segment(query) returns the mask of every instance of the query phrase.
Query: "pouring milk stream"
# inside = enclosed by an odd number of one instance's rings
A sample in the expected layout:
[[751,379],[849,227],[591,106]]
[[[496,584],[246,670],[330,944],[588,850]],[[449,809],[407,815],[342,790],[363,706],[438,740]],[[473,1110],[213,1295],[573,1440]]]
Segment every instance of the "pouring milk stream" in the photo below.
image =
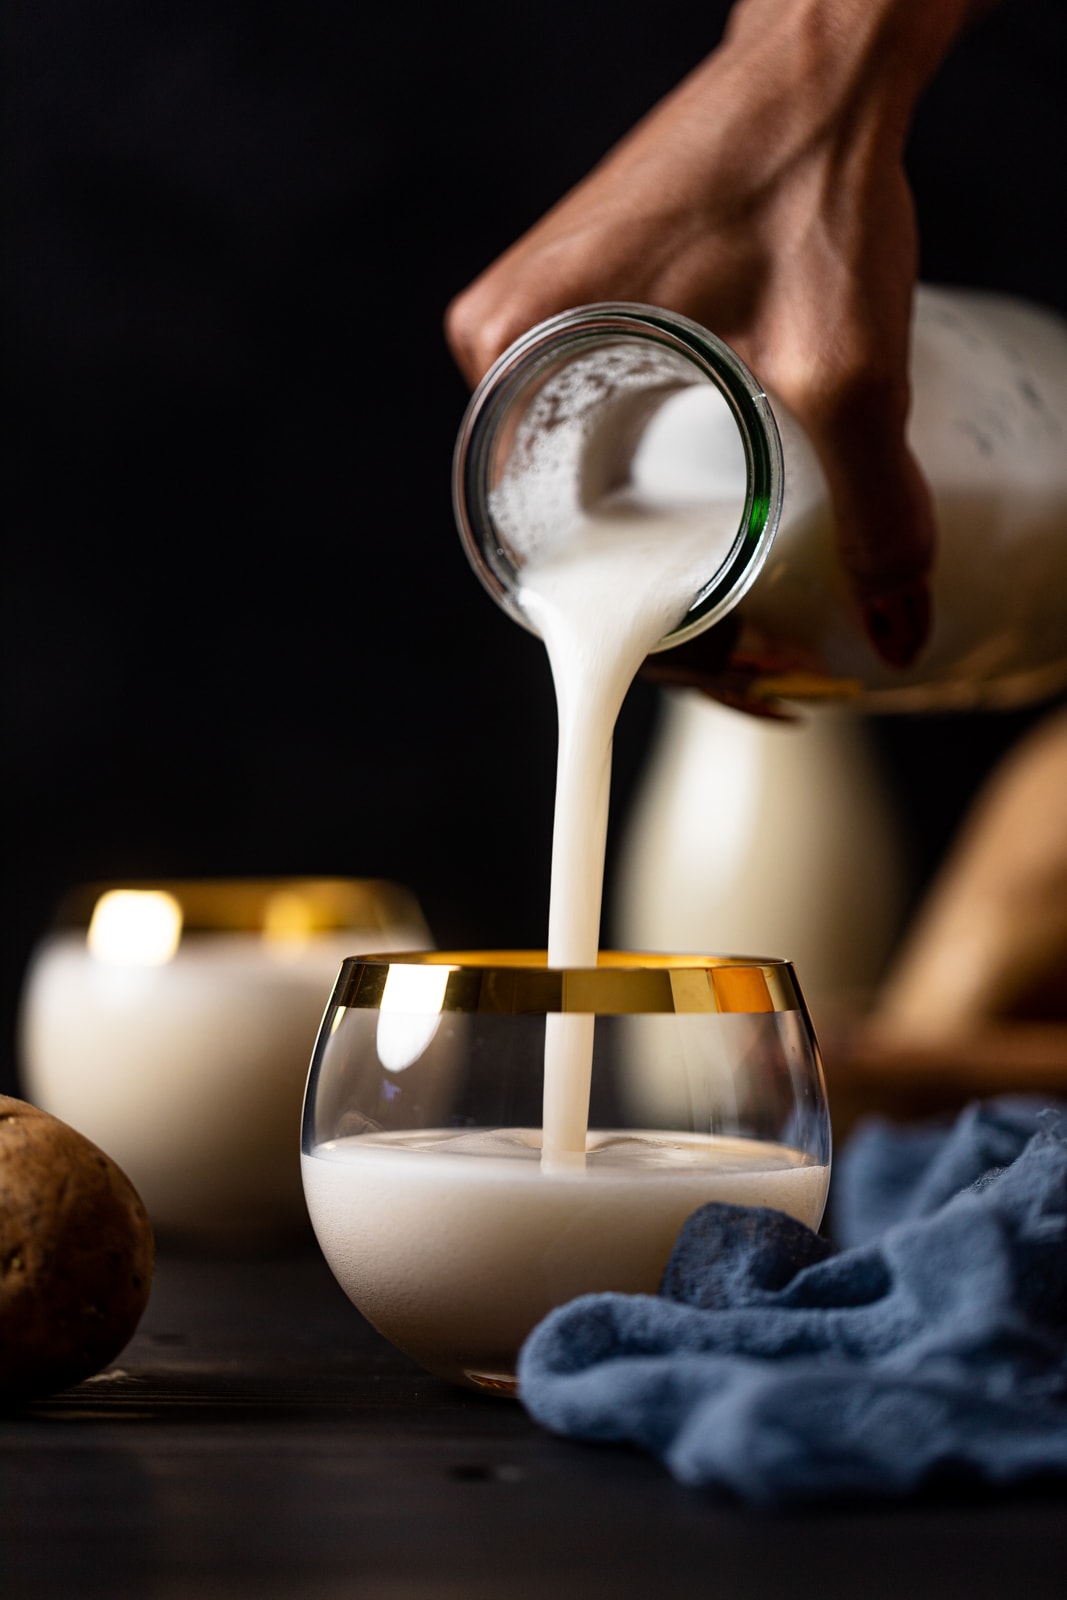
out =
[[[716,527],[705,517],[655,516],[655,504],[636,489],[571,522],[566,541],[531,558],[523,573],[518,602],[545,642],[557,695],[559,736],[549,913],[548,961],[556,967],[593,967],[597,962],[608,819],[613,732],[626,693],[647,653],[680,621],[707,568],[710,539],[717,530],[723,557],[733,542],[739,506],[724,500]],[[594,1018],[560,1013],[547,1018],[542,1155],[546,1164],[585,1150]],[[723,405],[711,389],[691,392]]]
[[[1067,683],[1067,327],[1053,315],[1001,298],[919,289],[913,332],[911,442],[934,493],[941,545],[934,585],[935,628],[918,665],[900,673],[878,661],[849,605],[835,561],[825,482],[804,433],[782,409],[773,414],[756,380],[726,345],[691,321],[647,306],[609,305],[578,308],[533,329],[500,358],[473,395],[456,447],[454,490],[458,525],[473,567],[499,604],[545,641],[559,705],[559,742],[548,939],[550,966],[593,966],[597,962],[614,722],[644,657],[710,626],[735,608],[803,667],[801,677],[753,684],[753,695],[837,694],[872,709],[952,708],[1023,703]],[[586,1136],[594,1019],[564,1014],[548,1019],[542,1156],[546,1167],[582,1161]]]
[[[850,610],[836,571],[824,484],[806,439],[783,411],[779,427],[756,381],[726,347],[697,325],[648,307],[588,306],[535,329],[504,355],[474,395],[456,446],[456,515],[473,565],[499,604],[546,643],[559,704],[559,747],[548,948],[551,965],[572,968],[597,964],[614,720],[644,657],[737,611],[800,668],[789,682],[753,683],[752,695],[853,694],[862,707],[1012,703],[1067,683],[1067,450],[1067,333],[1057,320],[1011,304],[921,292],[915,321],[913,442],[935,493],[942,541],[932,641],[917,667],[898,674],[878,661]],[[565,1009],[546,1015],[542,1126],[357,1128],[311,1122],[301,1160],[309,1212],[332,1271],[373,1325],[433,1372],[513,1393],[515,1351],[550,1306],[596,1286],[652,1292],[684,1216],[711,1199],[772,1206],[817,1227],[829,1177],[826,1154],[700,1128],[664,1136],[657,1115],[643,1125],[588,1129],[594,1019]],[[431,1038],[437,1012],[398,1008],[399,1034],[378,1011],[376,1061],[402,1072]],[[336,1046],[342,1079],[348,1062],[343,1005],[319,1062]]]

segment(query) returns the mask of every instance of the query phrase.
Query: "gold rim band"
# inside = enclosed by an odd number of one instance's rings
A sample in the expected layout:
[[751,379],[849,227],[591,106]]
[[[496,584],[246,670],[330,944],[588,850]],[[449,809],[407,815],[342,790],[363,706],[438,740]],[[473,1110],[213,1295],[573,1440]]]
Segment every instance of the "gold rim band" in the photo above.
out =
[[[604,1015],[741,1013],[754,1014],[801,1010],[803,1006],[792,965],[785,961],[738,957],[600,952],[596,969],[549,969],[544,951],[427,951],[350,957],[343,963],[330,1003],[334,1008],[381,1009],[391,972],[404,970],[402,1009],[414,1012],[457,1012],[506,1015],[557,1013]],[[427,974],[423,985],[416,976],[420,968]],[[441,968],[448,970],[442,985]]]

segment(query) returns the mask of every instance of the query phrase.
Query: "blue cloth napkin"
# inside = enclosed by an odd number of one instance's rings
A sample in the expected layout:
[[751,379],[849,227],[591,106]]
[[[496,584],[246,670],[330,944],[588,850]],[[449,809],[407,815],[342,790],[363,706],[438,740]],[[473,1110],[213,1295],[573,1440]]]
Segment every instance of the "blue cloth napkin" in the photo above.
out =
[[520,1396],[531,1416],[555,1432],[584,1440],[632,1442],[649,1450],[684,1484],[717,1487],[751,1503],[776,1504],[848,1495],[899,1495],[946,1478],[1001,1484],[1038,1474],[1067,1473],[1067,1115],[1015,1098],[972,1106],[951,1127],[867,1125],[846,1144],[835,1173],[835,1227],[842,1249],[779,1212],[720,1204],[707,1205],[687,1220],[656,1296],[591,1294],[555,1310],[529,1336],[519,1361]]

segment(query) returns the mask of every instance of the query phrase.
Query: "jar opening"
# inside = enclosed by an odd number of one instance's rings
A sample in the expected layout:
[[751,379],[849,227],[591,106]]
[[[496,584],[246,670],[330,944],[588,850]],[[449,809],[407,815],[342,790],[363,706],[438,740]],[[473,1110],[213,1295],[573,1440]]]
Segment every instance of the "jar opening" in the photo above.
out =
[[453,487],[457,524],[470,561],[485,587],[515,620],[537,633],[521,602],[523,568],[544,561],[586,533],[662,541],[665,560],[679,561],[680,615],[657,649],[697,633],[733,608],[759,571],[777,527],[782,495],[781,449],[772,412],[756,380],[730,348],[688,319],[647,307],[606,304],[569,311],[531,330],[502,355],[472,397],[457,441]]

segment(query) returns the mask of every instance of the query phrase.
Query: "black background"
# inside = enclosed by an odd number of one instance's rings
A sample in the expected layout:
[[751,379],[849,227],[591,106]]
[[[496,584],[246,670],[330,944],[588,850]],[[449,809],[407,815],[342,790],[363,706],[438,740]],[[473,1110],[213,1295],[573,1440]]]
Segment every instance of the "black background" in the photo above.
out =
[[[440,333],[446,301],[573,182],[716,41],[725,7],[686,3],[436,7],[214,0],[144,6],[123,0],[6,7],[6,369],[4,857],[4,1030],[0,1088],[13,1086],[13,1011],[27,955],[64,889],[83,880],[187,874],[316,873],[393,876],[417,890],[438,943],[543,943],[556,721],[542,648],[495,609],[468,569],[453,528],[449,489],[450,452],[467,395]],[[921,107],[910,152],[927,280],[991,286],[1063,307],[1064,28],[1059,0],[1012,0],[972,33],[942,72]],[[926,868],[936,860],[980,774],[1027,722],[1026,715],[885,721],[878,734]],[[639,683],[619,727],[614,817],[623,811],[655,713],[654,691]]]

